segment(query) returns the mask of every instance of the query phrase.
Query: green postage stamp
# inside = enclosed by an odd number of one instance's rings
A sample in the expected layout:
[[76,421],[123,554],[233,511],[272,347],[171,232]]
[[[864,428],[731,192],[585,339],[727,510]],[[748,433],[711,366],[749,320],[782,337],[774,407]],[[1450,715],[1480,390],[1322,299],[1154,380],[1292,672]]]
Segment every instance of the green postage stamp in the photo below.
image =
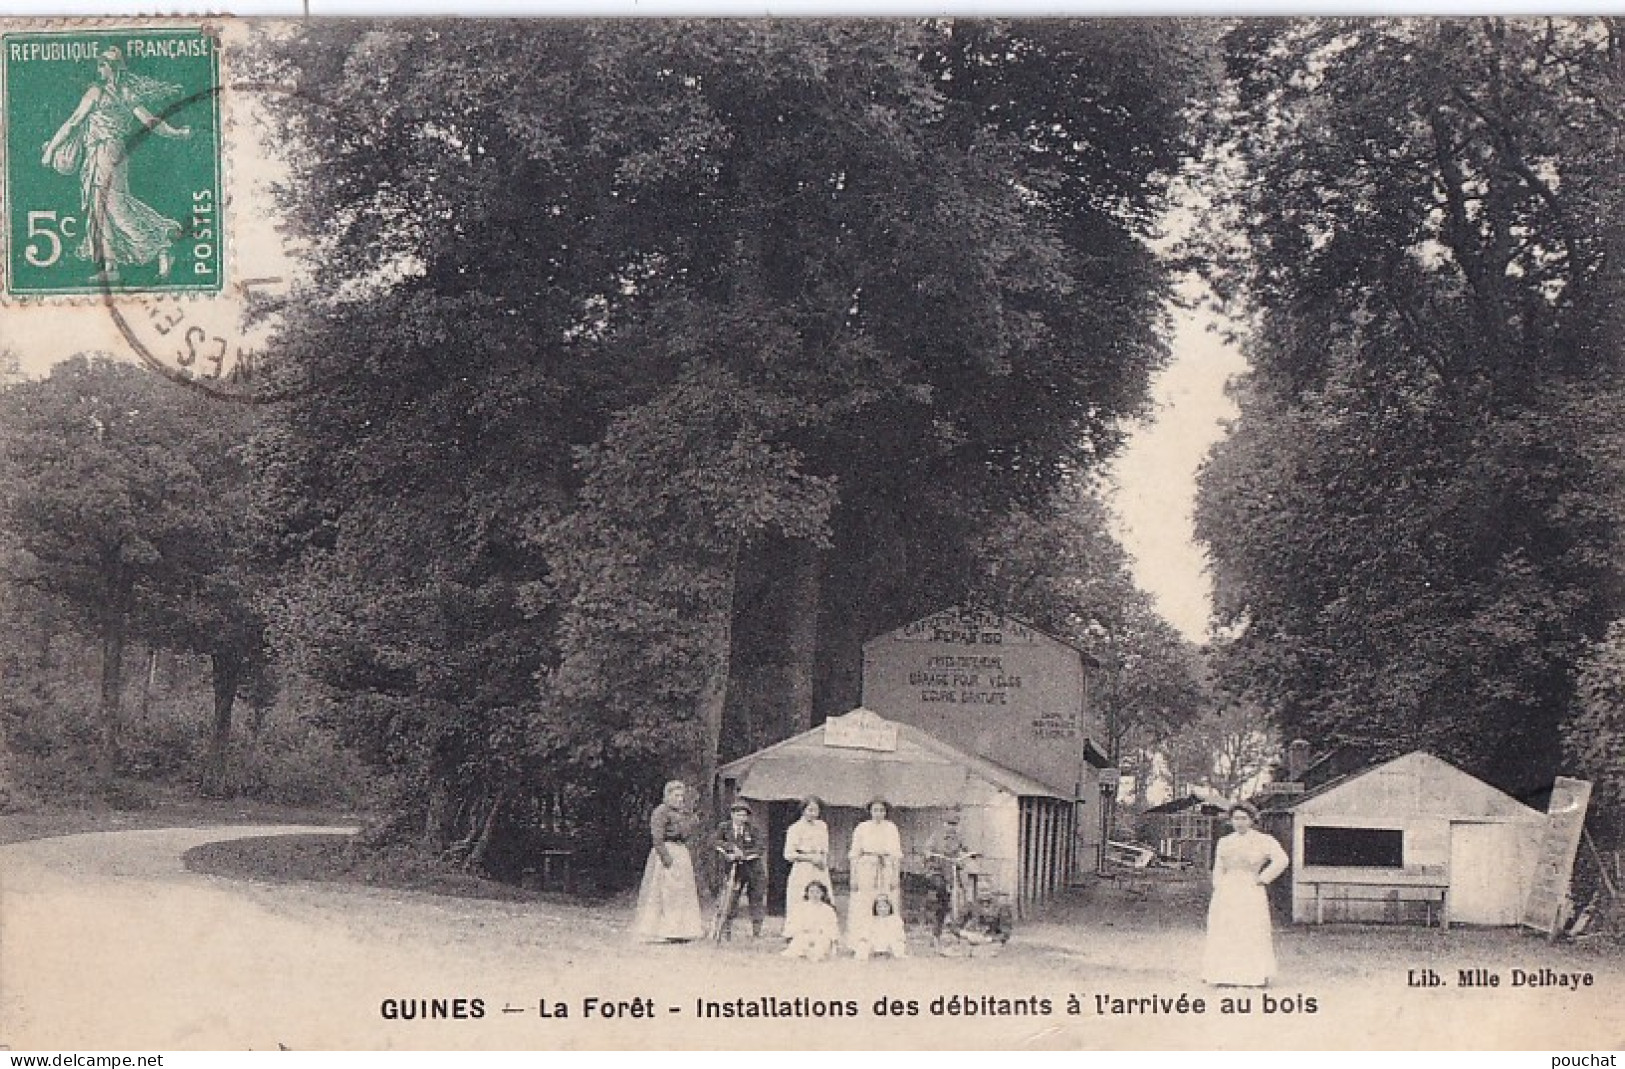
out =
[[223,283],[223,256],[219,44],[215,35],[200,28],[95,29],[5,34],[0,40],[6,157],[4,179],[6,243],[5,292],[14,297],[89,294],[219,292]]

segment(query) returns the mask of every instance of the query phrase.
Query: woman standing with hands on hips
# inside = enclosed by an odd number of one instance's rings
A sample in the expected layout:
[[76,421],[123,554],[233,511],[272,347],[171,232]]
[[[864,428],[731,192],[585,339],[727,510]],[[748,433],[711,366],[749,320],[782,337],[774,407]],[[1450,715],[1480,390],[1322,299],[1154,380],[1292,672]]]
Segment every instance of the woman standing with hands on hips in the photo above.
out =
[[694,818],[687,808],[686,789],[681,781],[673,780],[665,785],[662,802],[652,812],[650,823],[652,845],[641,884],[632,932],[636,939],[647,942],[679,942],[701,938],[704,932],[692,859],[686,844],[694,829]]
[[1202,978],[1212,985],[1263,987],[1275,975],[1277,967],[1266,887],[1290,866],[1287,855],[1275,838],[1256,829],[1257,810],[1248,803],[1236,803],[1228,814],[1234,831],[1219,841],[1212,873],[1213,892],[1209,908]]

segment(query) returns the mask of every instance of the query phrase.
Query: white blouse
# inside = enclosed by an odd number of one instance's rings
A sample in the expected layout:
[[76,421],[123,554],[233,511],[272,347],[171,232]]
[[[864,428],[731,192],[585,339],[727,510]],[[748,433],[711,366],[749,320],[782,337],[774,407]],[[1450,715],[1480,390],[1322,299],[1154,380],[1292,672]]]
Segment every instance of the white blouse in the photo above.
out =
[[809,821],[803,819],[795,822],[787,829],[784,852],[785,860],[794,862],[804,860],[797,854],[816,854],[827,864],[829,849],[829,838],[827,825],[823,820]]
[[849,853],[849,860],[856,862],[863,854],[890,856],[900,860],[903,855],[899,831],[896,825],[889,820],[876,821],[872,819],[858,824],[853,832]]

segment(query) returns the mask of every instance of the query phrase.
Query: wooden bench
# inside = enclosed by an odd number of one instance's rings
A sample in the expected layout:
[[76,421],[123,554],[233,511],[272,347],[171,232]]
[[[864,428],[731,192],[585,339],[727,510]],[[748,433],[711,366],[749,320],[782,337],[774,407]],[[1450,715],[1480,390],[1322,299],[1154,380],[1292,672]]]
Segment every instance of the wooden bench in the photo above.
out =
[[541,862],[540,875],[540,889],[545,891],[557,889],[569,894],[574,891],[573,849],[545,849],[538,852]]
[[[1338,879],[1300,879],[1298,883],[1313,886],[1316,924],[1325,924],[1325,906],[1328,901],[1384,903],[1421,902],[1425,905],[1427,926],[1433,926],[1436,906],[1440,930],[1449,929],[1448,885],[1440,882],[1410,880],[1380,881],[1358,881]],[[1342,893],[1328,894],[1328,889],[1341,889]]]

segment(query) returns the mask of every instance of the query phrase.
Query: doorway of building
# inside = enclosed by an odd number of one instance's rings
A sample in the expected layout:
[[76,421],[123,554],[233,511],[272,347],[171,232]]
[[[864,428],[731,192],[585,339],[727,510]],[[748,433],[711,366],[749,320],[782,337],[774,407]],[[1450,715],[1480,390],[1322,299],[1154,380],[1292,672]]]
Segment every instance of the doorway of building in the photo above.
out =
[[801,805],[799,801],[773,801],[768,806],[768,840],[771,852],[768,861],[768,913],[779,917],[784,914],[786,892],[790,863],[784,859],[784,847],[788,829],[800,816]]
[[1448,906],[1450,923],[1509,926],[1517,924],[1521,905],[1520,888],[1509,861],[1518,856],[1515,843],[1516,827],[1508,824],[1453,822],[1450,826],[1450,848]]

